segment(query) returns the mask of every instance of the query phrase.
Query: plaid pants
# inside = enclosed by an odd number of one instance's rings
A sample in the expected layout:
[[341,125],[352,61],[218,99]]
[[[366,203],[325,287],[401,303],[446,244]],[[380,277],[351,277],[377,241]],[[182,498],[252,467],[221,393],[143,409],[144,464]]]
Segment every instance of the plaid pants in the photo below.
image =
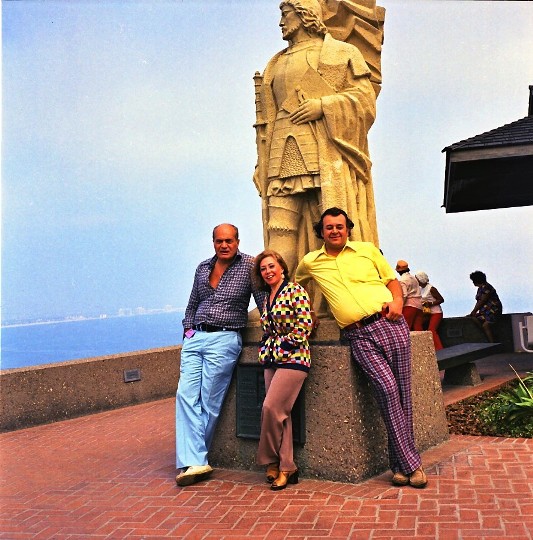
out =
[[383,317],[369,325],[343,332],[343,337],[349,341],[353,359],[359,365],[370,381],[387,430],[390,469],[394,472],[400,471],[405,474],[409,474],[421,466],[421,458],[414,441],[411,394],[411,352],[409,328],[403,318],[392,323]]

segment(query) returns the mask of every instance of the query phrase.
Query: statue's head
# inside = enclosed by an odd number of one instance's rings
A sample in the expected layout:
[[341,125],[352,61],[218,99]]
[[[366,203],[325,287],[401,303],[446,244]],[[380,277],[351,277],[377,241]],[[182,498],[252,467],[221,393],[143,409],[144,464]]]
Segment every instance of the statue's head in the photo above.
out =
[[284,6],[292,7],[302,22],[302,25],[309,34],[323,37],[327,33],[327,29],[323,22],[322,15],[322,9],[318,0],[283,0],[279,6],[282,11]]

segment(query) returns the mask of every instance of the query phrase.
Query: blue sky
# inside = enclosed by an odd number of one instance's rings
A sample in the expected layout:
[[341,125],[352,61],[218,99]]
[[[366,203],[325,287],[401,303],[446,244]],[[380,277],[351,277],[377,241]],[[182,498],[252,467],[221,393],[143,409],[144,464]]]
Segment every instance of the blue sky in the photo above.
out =
[[[255,154],[253,75],[285,44],[280,37],[278,0],[148,2],[30,1],[2,2],[3,77],[2,95],[2,319],[116,312],[120,307],[186,305],[196,263],[212,255],[211,230],[215,224],[229,221],[241,228],[241,250],[255,255],[263,248],[260,202],[252,182]],[[533,2],[497,2],[384,0],[379,3],[387,9],[383,55],[383,89],[378,100],[378,116],[369,136],[381,248],[391,263],[406,258],[413,270],[424,270],[445,298],[445,316],[464,315],[473,307],[475,290],[467,275],[480,268],[499,292],[506,312],[533,311],[533,207],[445,215],[442,205],[445,159],[441,151],[447,145],[527,116],[528,85],[533,84]]]

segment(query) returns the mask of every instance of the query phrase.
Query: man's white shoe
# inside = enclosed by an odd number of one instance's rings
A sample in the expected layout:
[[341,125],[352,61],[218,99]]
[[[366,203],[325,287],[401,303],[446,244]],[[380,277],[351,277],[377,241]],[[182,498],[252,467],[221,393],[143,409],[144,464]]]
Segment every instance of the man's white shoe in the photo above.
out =
[[197,465],[193,466],[189,466],[184,472],[182,472],[176,476],[176,481],[177,485],[182,487],[190,485],[197,482],[205,479],[209,477],[213,470],[210,465]]

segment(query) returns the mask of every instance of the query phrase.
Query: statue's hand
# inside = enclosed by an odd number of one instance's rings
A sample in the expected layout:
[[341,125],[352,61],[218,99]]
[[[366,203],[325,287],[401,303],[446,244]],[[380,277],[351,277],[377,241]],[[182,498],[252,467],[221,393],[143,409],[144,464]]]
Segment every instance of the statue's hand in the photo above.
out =
[[304,101],[289,117],[292,122],[296,124],[301,124],[320,119],[323,115],[322,105],[320,99],[310,99]]

